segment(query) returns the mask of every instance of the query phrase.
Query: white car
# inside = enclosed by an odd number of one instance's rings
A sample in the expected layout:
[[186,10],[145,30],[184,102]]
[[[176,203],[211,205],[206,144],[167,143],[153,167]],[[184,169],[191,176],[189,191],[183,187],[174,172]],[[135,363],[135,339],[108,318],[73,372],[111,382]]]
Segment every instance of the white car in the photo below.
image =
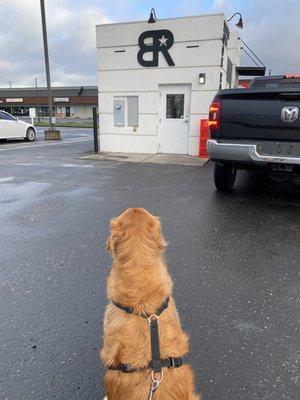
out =
[[23,138],[27,141],[31,142],[36,140],[36,131],[33,125],[14,117],[8,113],[0,110],[0,139]]

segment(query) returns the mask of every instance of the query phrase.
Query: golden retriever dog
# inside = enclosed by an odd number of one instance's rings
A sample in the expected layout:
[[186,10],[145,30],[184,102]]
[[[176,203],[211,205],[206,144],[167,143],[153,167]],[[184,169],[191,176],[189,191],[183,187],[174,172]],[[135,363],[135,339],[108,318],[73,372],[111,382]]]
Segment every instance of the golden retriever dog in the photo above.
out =
[[[200,396],[195,393],[194,378],[191,366],[184,363],[176,368],[168,367],[163,367],[161,372],[153,373],[148,366],[152,358],[149,324],[146,317],[155,314],[168,298],[169,302],[160,315],[158,324],[159,336],[160,358],[164,359],[182,357],[189,351],[189,340],[187,334],[182,330],[172,293],[173,284],[164,261],[163,254],[166,244],[162,233],[159,219],[142,208],[132,208],[127,210],[118,217],[112,220],[110,226],[111,232],[107,242],[107,247],[113,258],[113,262],[108,279],[107,295],[110,302],[107,307],[104,319],[104,342],[100,357],[107,368],[104,379],[106,395],[108,400],[189,400],[200,400]],[[152,397],[150,394],[153,376],[156,381],[161,381]],[[123,364],[129,365],[135,372],[124,372],[115,368]],[[129,313],[117,305],[130,308],[133,312]]]

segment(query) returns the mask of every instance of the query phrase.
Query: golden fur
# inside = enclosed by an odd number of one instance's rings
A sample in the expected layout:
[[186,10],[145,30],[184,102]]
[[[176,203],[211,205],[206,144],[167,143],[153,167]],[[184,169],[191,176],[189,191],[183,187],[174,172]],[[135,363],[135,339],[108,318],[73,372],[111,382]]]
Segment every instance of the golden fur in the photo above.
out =
[[[161,314],[159,327],[161,358],[185,356],[189,349],[188,337],[182,330],[173,297],[171,295],[173,284],[167,270],[166,264],[163,258],[163,251],[166,245],[162,234],[159,219],[141,208],[133,208],[127,210],[117,218],[112,220],[110,225],[111,233],[107,242],[107,248],[113,256],[114,261],[109,275],[107,293],[109,299],[135,309],[136,312],[152,315],[161,305],[168,295],[170,297],[169,307]],[[110,303],[107,307],[104,320],[104,344],[101,353],[101,359],[105,365],[115,366],[121,363],[139,367],[145,367],[151,359],[150,333],[146,318],[126,313]],[[148,369],[141,372],[124,373],[119,371],[107,370],[104,381],[108,400],[147,400],[151,382],[151,371]],[[200,400],[200,396],[195,393],[193,372],[189,364],[181,367],[172,369],[164,368],[164,378],[154,395],[154,400]]]

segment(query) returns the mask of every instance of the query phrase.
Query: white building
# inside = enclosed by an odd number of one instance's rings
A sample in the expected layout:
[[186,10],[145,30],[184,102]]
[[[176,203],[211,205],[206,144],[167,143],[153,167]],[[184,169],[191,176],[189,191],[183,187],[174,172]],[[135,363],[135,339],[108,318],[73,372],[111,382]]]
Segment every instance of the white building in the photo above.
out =
[[200,120],[207,118],[210,103],[219,88],[234,87],[237,77],[235,72],[240,60],[240,45],[236,31],[229,34],[224,14],[216,14],[159,20],[151,25],[145,21],[100,25],[96,26],[98,68],[100,135],[100,151],[150,153],[168,153],[198,155],[199,147],[199,130]]

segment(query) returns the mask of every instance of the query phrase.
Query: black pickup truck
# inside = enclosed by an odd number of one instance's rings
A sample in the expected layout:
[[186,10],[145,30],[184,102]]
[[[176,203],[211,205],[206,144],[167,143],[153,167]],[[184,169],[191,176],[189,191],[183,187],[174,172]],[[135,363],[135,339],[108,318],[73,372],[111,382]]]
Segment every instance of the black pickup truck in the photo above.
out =
[[230,89],[220,90],[216,95],[209,109],[209,127],[210,137],[207,143],[207,149],[210,159],[215,162],[214,178],[217,189],[221,191],[227,191],[233,187],[238,169],[266,169],[275,180],[296,180],[300,172],[300,74],[293,74],[289,75],[255,78],[248,89]]

